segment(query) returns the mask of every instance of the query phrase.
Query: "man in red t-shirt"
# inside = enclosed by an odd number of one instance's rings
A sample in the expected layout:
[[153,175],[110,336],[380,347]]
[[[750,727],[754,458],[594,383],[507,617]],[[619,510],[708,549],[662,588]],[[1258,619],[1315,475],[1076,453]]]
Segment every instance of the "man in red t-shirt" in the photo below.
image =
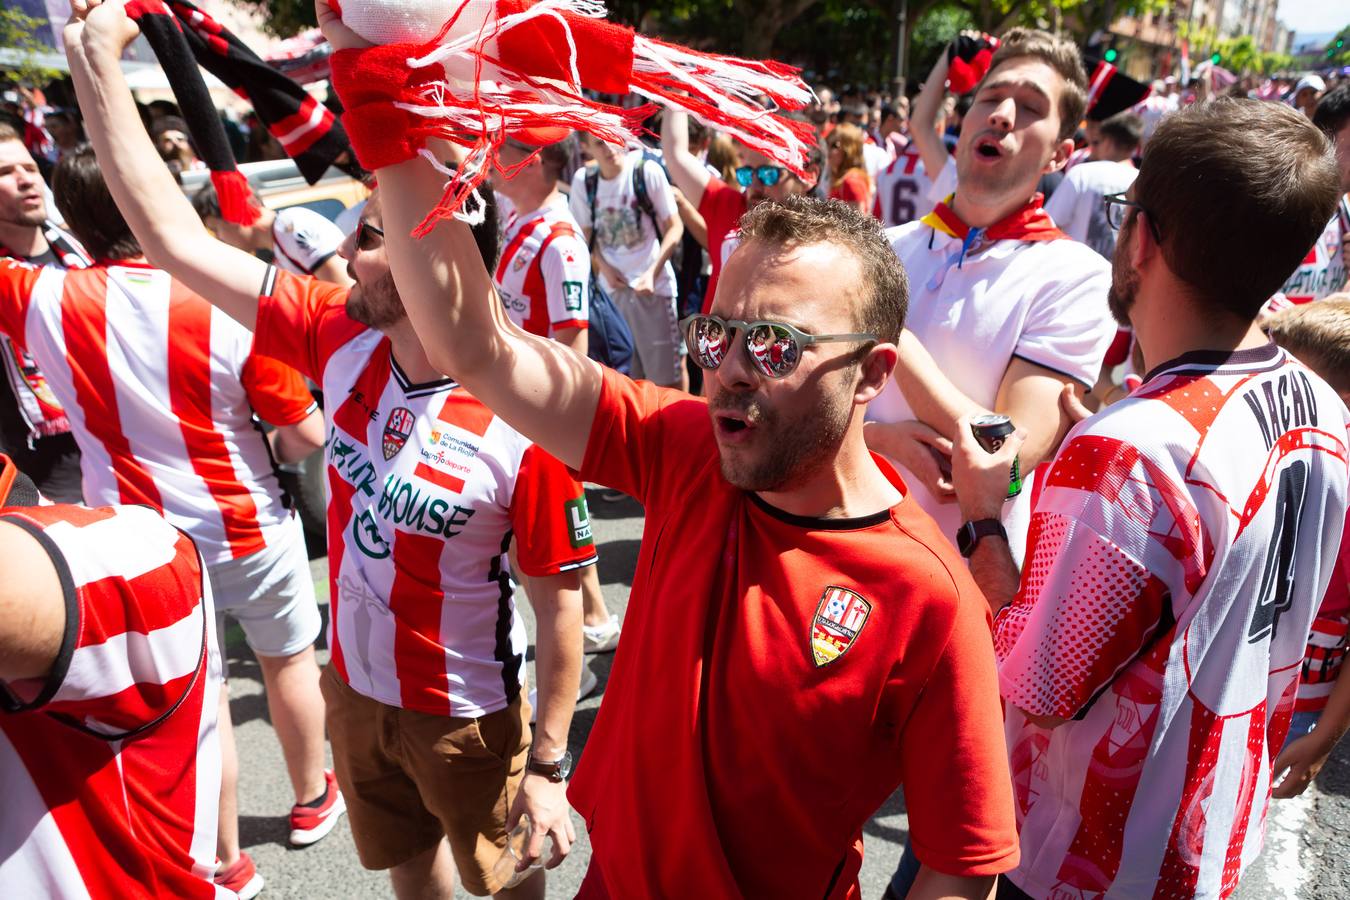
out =
[[711,308],[719,276],[727,253],[723,253],[723,243],[735,231],[742,216],[763,200],[781,201],[787,197],[804,195],[812,191],[823,160],[818,147],[811,154],[812,179],[804,181],[755,150],[738,144],[740,163],[736,171],[738,185],[729,185],[720,179],[700,160],[689,151],[687,114],[670,108],[662,115],[662,144],[663,160],[674,184],[697,209],[706,222],[707,244],[712,270],[703,305],[704,313]]
[[[583,897],[857,897],[862,827],[883,801],[903,783],[915,842],[930,865],[912,896],[986,896],[994,877],[1018,859],[987,612],[963,565],[889,465],[866,450],[861,413],[894,368],[907,294],[905,278],[876,221],[842,205],[788,198],[787,204],[763,204],[742,222],[746,241],[728,264],[714,311],[690,324],[688,350],[708,373],[708,401],[608,372],[573,351],[510,325],[464,223],[448,219],[416,243],[409,236],[442,180],[417,156],[414,135],[395,135],[409,155],[356,153],[379,168],[388,255],[408,314],[433,363],[448,365],[485,405],[588,479],[623,489],[645,504],[646,532],[614,673],[569,798],[587,821],[593,854]],[[341,57],[340,95],[367,72],[362,43],[321,6],[326,35]],[[383,112],[377,102],[348,108],[352,118]]]

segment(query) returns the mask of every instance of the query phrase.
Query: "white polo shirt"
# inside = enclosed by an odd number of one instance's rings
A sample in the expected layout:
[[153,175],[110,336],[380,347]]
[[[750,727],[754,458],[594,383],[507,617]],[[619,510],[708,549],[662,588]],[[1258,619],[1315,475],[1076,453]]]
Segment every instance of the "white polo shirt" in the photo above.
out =
[[[1013,357],[1019,357],[1092,386],[1117,328],[1105,301],[1110,282],[1110,264],[1086,246],[1067,238],[1042,216],[1040,231],[1023,235],[1028,239],[975,240],[963,251],[963,242],[939,221],[938,214],[959,225],[944,204],[930,215],[886,232],[909,276],[910,294],[906,327],[916,335],[955,387],[977,403],[993,410],[1000,384]],[[962,522],[956,503],[942,503],[906,470],[913,495],[950,539]],[[912,408],[893,379],[869,406],[868,419],[892,423],[916,418]],[[1025,541],[1016,538],[1029,515],[1030,485],[1018,500],[1005,506],[1005,517],[1015,548]]]

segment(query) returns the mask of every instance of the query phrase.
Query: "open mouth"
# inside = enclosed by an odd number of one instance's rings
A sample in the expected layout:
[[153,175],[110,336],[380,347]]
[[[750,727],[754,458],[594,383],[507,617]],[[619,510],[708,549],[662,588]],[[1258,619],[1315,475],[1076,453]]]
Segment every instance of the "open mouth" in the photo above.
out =
[[722,433],[726,435],[738,434],[743,433],[751,429],[750,424],[744,419],[734,415],[724,414],[720,414],[715,417],[718,429]]
[[1003,154],[1003,149],[996,139],[989,137],[983,137],[977,140],[974,148],[975,154],[981,158],[992,160],[1000,158]]

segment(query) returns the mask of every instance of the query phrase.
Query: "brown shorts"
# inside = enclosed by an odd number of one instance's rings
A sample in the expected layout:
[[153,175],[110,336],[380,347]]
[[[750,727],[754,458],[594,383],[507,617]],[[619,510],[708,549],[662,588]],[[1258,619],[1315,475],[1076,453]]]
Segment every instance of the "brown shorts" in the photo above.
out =
[[523,776],[531,737],[529,704],[521,696],[504,709],[476,719],[445,717],[392,707],[363,696],[346,685],[330,664],[325,668],[321,682],[337,780],[344,795],[359,860],[366,869],[383,870],[399,865],[434,847],[443,835],[447,838],[465,891],[480,897],[501,889],[490,873],[506,845],[506,817]]

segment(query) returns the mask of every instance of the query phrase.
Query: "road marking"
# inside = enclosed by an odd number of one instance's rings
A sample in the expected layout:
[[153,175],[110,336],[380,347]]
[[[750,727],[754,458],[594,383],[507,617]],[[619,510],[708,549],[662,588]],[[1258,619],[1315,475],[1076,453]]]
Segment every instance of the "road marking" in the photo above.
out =
[[1265,874],[1270,897],[1285,900],[1299,900],[1308,877],[1302,861],[1302,834],[1309,821],[1317,790],[1311,786],[1296,798],[1271,801],[1273,810],[1268,822],[1264,855],[1268,863]]

